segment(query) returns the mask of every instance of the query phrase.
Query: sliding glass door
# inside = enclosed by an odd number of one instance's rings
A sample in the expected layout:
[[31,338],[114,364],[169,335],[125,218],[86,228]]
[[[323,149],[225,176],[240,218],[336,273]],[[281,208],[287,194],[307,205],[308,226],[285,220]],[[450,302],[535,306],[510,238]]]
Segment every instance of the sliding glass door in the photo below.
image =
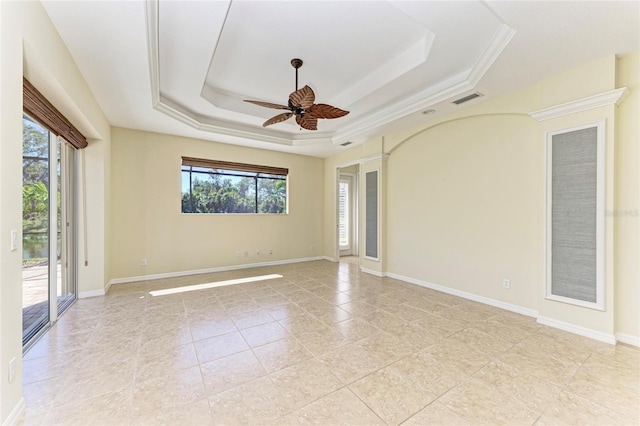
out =
[[23,120],[23,281],[23,345],[26,349],[38,334],[57,319],[58,315],[76,299],[74,205],[75,159],[75,150],[32,118],[24,115]]

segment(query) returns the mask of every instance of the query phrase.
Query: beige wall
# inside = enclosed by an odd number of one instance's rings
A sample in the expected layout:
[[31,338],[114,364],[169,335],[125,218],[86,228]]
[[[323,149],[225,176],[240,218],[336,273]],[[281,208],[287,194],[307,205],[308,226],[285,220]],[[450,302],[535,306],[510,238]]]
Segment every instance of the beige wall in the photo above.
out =
[[[383,267],[385,272],[494,300],[557,322],[601,336],[612,336],[615,331],[640,340],[638,264],[638,216],[606,218],[606,277],[605,312],[545,300],[545,132],[605,119],[607,124],[607,182],[606,209],[638,211],[638,54],[618,60],[613,56],[606,57],[505,96],[471,106],[457,113],[384,137],[382,152],[388,153],[386,180],[386,240]],[[632,94],[617,107],[613,105],[574,113],[560,118],[537,122],[528,113],[606,92],[628,85]],[[335,216],[335,190],[328,178],[337,163],[365,158],[359,146],[325,161],[325,215],[327,222]],[[334,224],[325,227],[325,254],[332,253],[335,237]],[[510,290],[501,288],[504,277],[512,281]]]
[[[69,53],[39,2],[2,2],[0,4],[0,113],[0,235],[3,241],[8,241],[10,230],[22,230],[21,198],[22,176],[22,79],[24,74],[89,140],[89,146],[86,150],[87,162],[88,223],[90,263],[88,267],[79,266],[79,292],[103,291],[109,273],[104,257],[108,183],[103,172],[108,169],[110,127]],[[8,244],[0,244],[0,373],[0,421],[4,422],[18,405],[21,398],[22,359],[22,323],[21,250],[10,252]],[[15,357],[18,363],[17,376],[11,384],[7,381],[8,362]],[[79,252],[83,251],[81,234]]]
[[640,161],[640,53],[619,58],[617,70],[617,87],[626,87],[631,91],[616,110],[615,179],[616,184],[614,213],[610,219],[614,223],[615,241],[615,281],[616,331],[625,334],[639,338],[640,332]]
[[[537,122],[525,115],[491,115],[471,117],[439,125],[399,146],[388,159],[388,232],[389,272],[510,303],[535,310],[537,291],[542,278],[542,257],[540,252],[543,242],[542,230],[544,181],[544,146],[538,135]],[[511,290],[502,289],[502,278],[511,279]]]
[[[112,132],[112,213],[114,233],[111,242],[112,274],[115,279],[240,265],[315,257],[322,255],[323,200],[323,163],[322,159],[138,131],[114,128]],[[289,215],[255,215],[233,214],[219,215],[197,214],[181,214],[181,156],[284,167],[289,168]],[[236,251],[250,251],[250,257],[236,258]],[[146,267],[141,266],[142,257],[149,261]],[[256,255],[256,249],[261,251],[260,257]],[[270,256],[267,250],[274,250]]]

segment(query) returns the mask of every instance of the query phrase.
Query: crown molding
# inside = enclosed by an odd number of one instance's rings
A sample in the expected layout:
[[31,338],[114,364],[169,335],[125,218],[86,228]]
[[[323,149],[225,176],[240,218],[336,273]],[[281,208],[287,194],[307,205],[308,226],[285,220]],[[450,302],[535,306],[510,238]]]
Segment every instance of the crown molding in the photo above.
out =
[[394,104],[381,109],[341,131],[333,139],[335,144],[339,144],[371,131],[379,127],[406,116],[423,110],[433,105],[464,93],[473,90],[516,33],[514,29],[504,23],[473,67],[454,76],[440,84],[429,88]]
[[159,67],[159,4],[158,0],[147,0],[145,3],[145,12],[147,35],[147,49],[151,87],[152,105],[155,109],[160,102],[160,90]]
[[472,69],[467,80],[474,88],[476,86],[505,48],[517,32],[516,30],[503,23],[499,30]]
[[388,84],[414,69],[418,66],[423,64],[427,61],[436,36],[421,24],[416,22],[423,30],[423,37],[403,52],[385,63],[367,75],[363,77],[357,82],[335,98],[335,103],[339,105],[344,105],[348,107],[378,89]]
[[625,86],[621,88],[587,97],[574,101],[558,105],[529,113],[531,117],[538,121],[542,121],[551,119],[587,110],[619,103],[628,95],[629,91]]
[[436,86],[435,91],[433,87],[406,98],[396,103],[380,109],[370,114],[366,117],[340,131],[333,139],[335,144],[339,144],[353,139],[360,135],[372,131],[377,128],[413,113],[420,111],[428,107],[455,96],[473,89],[473,88],[464,77],[469,74],[470,69],[455,76]]
[[378,161],[384,161],[388,159],[389,158],[389,154],[383,153],[382,154],[378,154],[370,156],[363,158],[358,161],[358,164],[365,164]]

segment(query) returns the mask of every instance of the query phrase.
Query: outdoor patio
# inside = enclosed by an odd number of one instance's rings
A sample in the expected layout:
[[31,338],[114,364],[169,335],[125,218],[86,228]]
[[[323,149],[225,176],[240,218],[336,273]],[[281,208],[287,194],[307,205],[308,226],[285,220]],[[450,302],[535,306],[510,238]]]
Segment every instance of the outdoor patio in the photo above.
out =
[[[48,297],[48,279],[49,267],[48,262],[37,262],[25,263],[23,267],[23,297],[22,301],[23,317],[23,333],[28,330],[44,316],[48,309],[49,298]],[[62,295],[61,282],[61,266],[58,262],[57,269],[57,284],[58,304],[69,296],[66,294]]]

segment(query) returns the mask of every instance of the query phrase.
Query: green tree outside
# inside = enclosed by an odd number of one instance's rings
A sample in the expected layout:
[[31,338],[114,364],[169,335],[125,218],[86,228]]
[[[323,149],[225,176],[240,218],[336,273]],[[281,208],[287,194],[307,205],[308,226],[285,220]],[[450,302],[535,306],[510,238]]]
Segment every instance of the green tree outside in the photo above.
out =
[[[208,174],[191,172],[191,194],[185,190],[182,195],[182,212],[188,213],[286,213],[286,180],[249,176],[245,177],[227,176],[219,174]],[[257,182],[257,198],[258,204],[256,210],[256,180]],[[185,172],[182,178],[189,177]]]

